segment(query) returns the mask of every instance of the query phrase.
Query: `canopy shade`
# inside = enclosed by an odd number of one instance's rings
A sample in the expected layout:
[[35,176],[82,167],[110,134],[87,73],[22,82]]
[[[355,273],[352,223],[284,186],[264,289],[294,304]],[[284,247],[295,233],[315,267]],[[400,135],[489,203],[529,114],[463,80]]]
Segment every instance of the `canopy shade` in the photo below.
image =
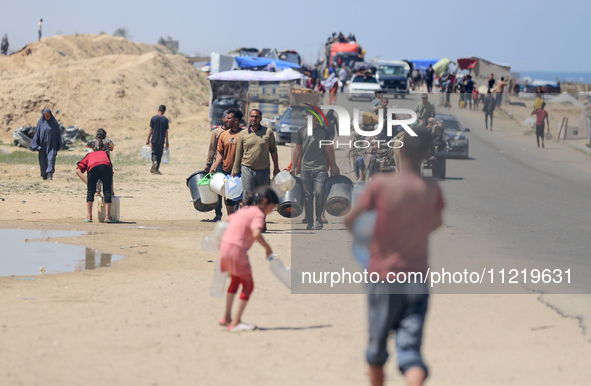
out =
[[258,71],[240,70],[219,72],[218,74],[211,75],[206,79],[210,80],[237,81],[286,81],[298,79],[303,77],[303,75],[296,71],[289,69],[284,71],[278,72]]
[[239,68],[244,69],[260,67],[266,66],[272,63],[279,69],[296,68],[300,68],[300,66],[294,63],[272,58],[263,57],[238,56],[234,58]]

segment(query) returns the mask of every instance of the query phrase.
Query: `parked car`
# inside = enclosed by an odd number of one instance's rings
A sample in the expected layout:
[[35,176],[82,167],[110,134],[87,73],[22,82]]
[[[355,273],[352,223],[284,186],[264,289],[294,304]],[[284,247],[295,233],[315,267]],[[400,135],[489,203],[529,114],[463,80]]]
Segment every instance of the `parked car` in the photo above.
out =
[[298,129],[306,126],[307,124],[305,116],[306,108],[299,106],[289,106],[280,117],[275,126],[276,141],[279,146],[292,141],[292,135],[296,133]]
[[447,157],[450,158],[469,158],[469,137],[465,134],[471,130],[467,128],[463,128],[458,119],[452,115],[442,114],[436,114],[436,119],[443,122],[444,130],[448,137],[448,143],[449,151]]
[[358,99],[367,99],[371,101],[375,98],[375,91],[382,89],[375,77],[371,76],[355,75],[351,78],[348,90],[349,94],[348,98],[349,100]]

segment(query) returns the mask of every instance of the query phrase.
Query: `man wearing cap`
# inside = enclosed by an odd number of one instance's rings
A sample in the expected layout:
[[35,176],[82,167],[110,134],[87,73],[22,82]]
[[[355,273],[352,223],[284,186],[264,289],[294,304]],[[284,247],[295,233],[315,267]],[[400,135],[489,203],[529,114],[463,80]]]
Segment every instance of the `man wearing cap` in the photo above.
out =
[[[319,230],[323,228],[323,214],[325,203],[325,183],[328,177],[327,170],[329,166],[333,175],[339,174],[340,170],[336,164],[334,157],[334,149],[330,146],[320,146],[321,141],[328,140],[329,135],[326,129],[309,111],[306,115],[306,121],[312,118],[312,135],[308,134],[307,127],[303,127],[298,130],[295,137],[295,147],[293,155],[293,160],[301,160],[298,167],[297,161],[292,165],[291,173],[294,177],[297,172],[301,172],[302,181],[304,189],[305,199],[305,216],[308,230],[315,229]],[[316,216],[316,222],[313,221]]]
[[416,105],[415,111],[417,114],[417,120],[422,120],[426,122],[428,118],[436,116],[436,110],[434,105],[428,101],[428,96],[425,92],[421,96],[421,102],[418,102],[417,107]]

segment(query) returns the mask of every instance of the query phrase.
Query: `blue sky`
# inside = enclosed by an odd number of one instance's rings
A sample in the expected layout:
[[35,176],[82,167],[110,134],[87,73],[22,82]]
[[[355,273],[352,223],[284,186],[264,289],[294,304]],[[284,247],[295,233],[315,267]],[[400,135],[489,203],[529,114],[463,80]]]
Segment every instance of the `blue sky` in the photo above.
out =
[[510,64],[515,71],[591,71],[591,51],[588,47],[586,23],[591,12],[591,1],[565,0],[554,2],[457,0],[450,2],[429,0],[368,2],[347,0],[338,1],[308,0],[293,2],[255,0],[193,1],[103,1],[91,2],[80,0],[41,1],[5,0],[0,7],[0,34],[8,33],[11,50],[20,48],[29,42],[37,39],[37,25],[39,18],[44,18],[43,31],[44,37],[62,34],[113,32],[120,27],[128,28],[134,42],[156,43],[160,36],[169,36],[180,41],[180,51],[189,54],[208,54],[212,51],[225,52],[241,46],[261,48],[296,49],[307,62],[316,59],[323,43],[331,32],[354,33],[360,43],[367,51],[367,58],[378,57],[385,59],[414,59],[448,57],[452,59],[474,55],[498,62]]

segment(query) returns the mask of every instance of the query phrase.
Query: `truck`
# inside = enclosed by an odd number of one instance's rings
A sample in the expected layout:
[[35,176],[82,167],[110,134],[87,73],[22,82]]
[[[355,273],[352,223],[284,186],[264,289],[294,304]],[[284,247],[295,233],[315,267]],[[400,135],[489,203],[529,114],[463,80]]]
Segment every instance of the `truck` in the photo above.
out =
[[353,62],[363,61],[364,57],[363,51],[358,43],[354,42],[350,42],[348,43],[333,43],[329,45],[330,49],[328,52],[328,67],[336,68],[343,64],[348,65]]
[[410,72],[410,67],[407,62],[391,60],[389,61],[381,60],[375,62],[377,68],[376,77],[382,89],[386,93],[393,93],[395,98],[399,96],[403,99],[409,92],[409,80],[408,76]]

